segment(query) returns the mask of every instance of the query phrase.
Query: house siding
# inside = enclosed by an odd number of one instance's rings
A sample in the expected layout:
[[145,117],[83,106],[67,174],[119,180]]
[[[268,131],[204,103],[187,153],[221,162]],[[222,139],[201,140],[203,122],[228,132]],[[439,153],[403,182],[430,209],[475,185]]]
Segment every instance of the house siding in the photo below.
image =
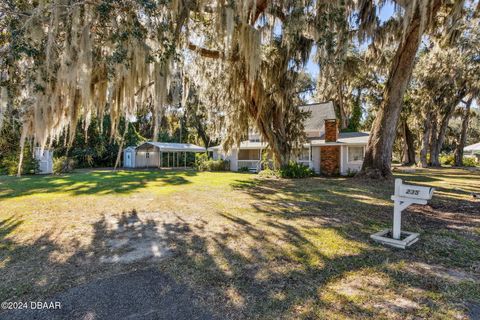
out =
[[[351,173],[360,171],[363,161],[348,162],[348,147],[350,146],[342,146],[342,160],[341,158],[342,164],[342,170],[341,174],[344,175]],[[355,146],[360,146],[364,147],[364,145],[357,145]]]
[[[136,162],[136,167],[142,168],[149,167],[159,167],[160,160],[159,156],[159,152],[155,151],[145,151],[141,150],[143,151],[138,151],[135,158]],[[148,152],[149,154],[149,158],[146,158],[146,153]]]
[[230,163],[230,170],[233,171],[238,171],[238,149],[233,149],[229,152],[230,153],[226,155],[225,160],[228,160]]

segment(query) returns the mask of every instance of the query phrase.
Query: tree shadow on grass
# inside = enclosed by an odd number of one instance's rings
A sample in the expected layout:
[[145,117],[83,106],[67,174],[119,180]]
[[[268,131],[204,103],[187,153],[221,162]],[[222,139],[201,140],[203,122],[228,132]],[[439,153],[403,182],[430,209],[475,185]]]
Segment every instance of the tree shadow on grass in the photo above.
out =
[[[188,221],[179,216],[163,220],[160,213],[125,212],[113,217],[104,217],[92,225],[94,230],[91,243],[81,244],[75,240],[67,245],[69,252],[65,260],[51,259],[67,246],[55,243],[55,235],[47,233],[30,244],[11,243],[12,249],[1,271],[10,278],[38,280],[31,286],[1,297],[8,299],[26,295],[38,297],[60,291],[94,279],[121,273],[130,274],[133,269],[154,268],[193,294],[188,296],[200,309],[220,318],[314,318],[339,317],[353,318],[420,317],[445,314],[446,302],[442,302],[444,288],[452,283],[419,281],[413,270],[389,268],[407,262],[447,263],[451,260],[441,260],[444,254],[433,239],[426,238],[407,251],[384,248],[369,241],[369,235],[383,224],[388,225],[391,217],[391,205],[387,203],[389,191],[386,184],[363,188],[359,182],[308,179],[301,181],[265,181],[239,182],[232,187],[251,196],[251,208],[256,219],[252,222],[252,216],[232,210],[217,212],[221,227],[210,229],[211,220]],[[367,301],[352,298],[348,295],[333,289],[331,285],[350,277],[364,277],[358,273],[367,271],[385,274],[390,284],[371,288],[370,283],[364,284]],[[383,294],[382,290],[391,291],[403,297],[414,289],[430,293],[414,301],[421,306],[413,308],[395,306],[396,301]],[[157,259],[154,247],[167,249],[166,259]],[[459,242],[448,250],[468,250],[468,243]],[[16,287],[19,281],[9,280],[1,289]],[[152,276],[153,285],[162,287],[165,283]],[[140,255],[130,255],[140,248]],[[463,263],[468,263],[473,256],[468,256]],[[171,299],[173,305],[181,300]],[[371,303],[368,299],[376,300],[377,305]]]
[[[231,315],[231,318],[320,318],[327,315],[327,310],[336,316],[347,316],[351,318],[377,317],[383,315],[379,311],[365,306],[360,302],[349,301],[337,309],[331,307],[330,300],[323,298],[323,293],[328,290],[328,285],[348,274],[364,269],[381,268],[385,261],[384,250],[349,241],[349,244],[357,249],[340,255],[326,255],[318,245],[306,237],[295,227],[281,223],[269,223],[269,232],[242,219],[229,217],[235,225],[231,230],[204,237],[198,234],[196,228],[183,222],[164,225],[169,236],[168,241],[175,245],[177,252],[175,260],[169,260],[167,269],[174,273],[182,281],[194,284],[205,295],[203,299],[210,304],[219,306],[222,313]],[[404,310],[400,307],[396,315],[403,314]],[[247,247],[243,242],[252,241]],[[391,261],[395,261],[395,257],[390,255]],[[188,233],[182,232],[186,229],[190,229]]]
[[136,210],[112,216],[104,216],[93,225],[93,234],[90,242],[83,242],[73,239],[67,243],[57,241],[56,231],[42,234],[32,241],[17,242],[11,233],[21,224],[12,217],[0,222],[0,233],[4,236],[1,240],[8,243],[8,248],[0,248],[1,263],[0,268],[0,301],[59,301],[62,305],[61,310],[0,310],[0,318],[5,319],[83,319],[87,318],[120,319],[129,317],[151,319],[163,318],[188,319],[215,319],[213,313],[203,308],[194,290],[187,285],[178,283],[169,275],[153,267],[167,256],[169,250],[166,245],[164,233],[154,221],[138,217]]
[[144,188],[149,184],[154,184],[167,187],[190,184],[192,182],[187,178],[196,175],[196,171],[173,171],[175,170],[155,171],[95,171],[69,174],[57,176],[45,176],[11,177],[0,177],[0,199],[43,193],[54,193],[63,192],[75,195],[89,195],[102,194],[129,193]]
[[[173,306],[178,303],[178,308],[182,313],[181,305],[192,304],[198,306],[198,313],[223,318],[278,317],[309,300],[318,301],[318,290],[333,278],[361,267],[378,265],[381,261],[370,248],[340,257],[326,257],[296,228],[283,223],[270,221],[267,228],[253,225],[247,220],[227,214],[218,217],[231,221],[226,231],[211,233],[204,230],[208,221],[187,222],[179,218],[174,222],[162,223],[149,219],[142,218],[134,211],[113,217],[104,217],[93,225],[94,231],[91,242],[86,244],[74,239],[66,243],[57,243],[55,233],[48,232],[27,243],[17,243],[7,236],[21,223],[12,218],[2,221],[5,237],[2,241],[9,241],[9,250],[3,253],[2,281],[0,293],[1,300],[12,300],[27,299],[62,301],[65,309],[59,313],[44,313],[50,318],[76,316],[84,316],[89,312],[109,315],[105,310],[95,309],[102,307],[102,298],[110,302],[113,297],[124,297],[125,292],[110,292],[111,296],[103,296],[102,283],[81,289],[85,282],[127,272],[119,281],[128,283],[132,280],[128,276],[132,269],[160,267],[163,276],[159,278],[153,273],[149,279],[160,288],[165,286],[188,301],[173,298],[168,294],[159,293],[144,299],[170,299]],[[165,260],[156,258],[153,244],[166,248],[174,254]],[[6,314],[7,318],[27,319],[38,313],[17,311]],[[85,303],[97,297],[96,306],[89,306]],[[308,260],[319,260],[318,265],[309,265]],[[277,241],[286,242],[291,249],[279,245]],[[357,312],[370,313],[357,305]],[[248,242],[245,247],[236,245],[244,240]],[[124,311],[121,316],[129,315],[134,309]],[[127,290],[119,284],[115,290]],[[178,319],[185,315],[179,314]]]

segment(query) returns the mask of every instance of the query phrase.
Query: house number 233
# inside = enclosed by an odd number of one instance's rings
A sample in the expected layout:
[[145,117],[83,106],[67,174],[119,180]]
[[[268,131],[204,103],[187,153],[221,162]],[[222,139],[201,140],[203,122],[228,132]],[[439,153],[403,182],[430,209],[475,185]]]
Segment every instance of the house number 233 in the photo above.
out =
[[419,190],[411,189],[407,189],[406,192],[406,194],[414,195],[418,195],[419,194]]

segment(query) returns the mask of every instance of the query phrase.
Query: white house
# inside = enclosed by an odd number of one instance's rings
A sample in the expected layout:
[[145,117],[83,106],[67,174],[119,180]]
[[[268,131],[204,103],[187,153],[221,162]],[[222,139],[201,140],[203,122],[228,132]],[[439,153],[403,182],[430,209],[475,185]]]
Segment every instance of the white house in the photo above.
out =
[[[304,124],[307,140],[297,158],[296,161],[305,165],[313,169],[317,174],[334,175],[339,174],[343,175],[360,170],[363,162],[365,150],[369,137],[369,133],[365,132],[353,132],[339,133],[338,128],[338,124],[332,102],[326,102],[307,105],[298,107],[304,110],[311,112],[310,117],[306,120]],[[247,168],[251,171],[257,171],[261,170],[261,159],[263,150],[267,149],[267,143],[262,141],[259,135],[254,133],[249,133],[248,140],[241,142],[239,146],[234,148],[228,152],[223,152],[220,146],[209,148],[215,159],[221,158],[230,161],[230,170],[237,171],[242,168]]]
[[128,168],[149,168],[172,167],[174,168],[187,166],[187,153],[207,152],[205,148],[193,144],[183,143],[148,142],[146,142],[137,147],[130,146],[124,149],[123,167]]

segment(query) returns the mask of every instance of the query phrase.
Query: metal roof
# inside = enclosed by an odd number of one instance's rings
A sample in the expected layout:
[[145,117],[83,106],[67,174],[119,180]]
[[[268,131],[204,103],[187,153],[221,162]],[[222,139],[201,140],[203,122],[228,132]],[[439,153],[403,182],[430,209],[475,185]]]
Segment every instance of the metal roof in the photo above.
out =
[[463,151],[472,152],[480,151],[480,143],[475,143],[477,144],[473,144],[468,146],[463,149],[465,150]]
[[170,152],[205,152],[206,148],[197,145],[186,143],[176,143],[156,142],[146,142],[136,148],[137,149],[138,149],[144,146],[148,145],[159,148],[161,151]]

